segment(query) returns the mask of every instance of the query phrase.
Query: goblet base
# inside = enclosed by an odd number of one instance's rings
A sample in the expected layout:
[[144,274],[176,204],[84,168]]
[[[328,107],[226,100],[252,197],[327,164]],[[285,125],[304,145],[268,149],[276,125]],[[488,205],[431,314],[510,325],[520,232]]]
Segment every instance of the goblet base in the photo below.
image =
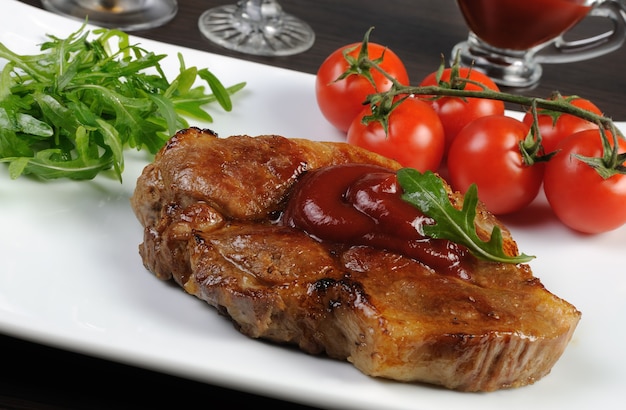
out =
[[300,19],[287,13],[282,12],[275,17],[258,20],[247,18],[241,12],[236,5],[225,5],[205,11],[200,17],[198,23],[199,29],[206,38],[224,48],[247,54],[263,56],[286,56],[304,52],[312,46],[315,40],[315,33],[308,24]]
[[125,31],[133,31],[149,29],[163,25],[172,20],[178,11],[177,0],[42,0],[43,7],[52,12],[78,20],[86,21],[91,24],[107,28],[113,28]]
[[505,50],[499,50],[489,47],[484,47],[474,43],[471,38],[467,41],[461,42],[454,46],[452,51],[451,60],[454,61],[458,56],[460,65],[465,66],[472,67],[486,74],[498,85],[519,88],[530,88],[538,84],[541,78],[543,69],[540,64],[533,60],[532,55],[524,52],[520,52]]

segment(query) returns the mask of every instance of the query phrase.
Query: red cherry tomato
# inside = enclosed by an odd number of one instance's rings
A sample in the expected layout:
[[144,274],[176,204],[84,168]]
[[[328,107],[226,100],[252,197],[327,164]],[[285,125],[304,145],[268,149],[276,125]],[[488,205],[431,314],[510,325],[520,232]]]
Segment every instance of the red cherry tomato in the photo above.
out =
[[[585,233],[596,234],[616,229],[626,223],[626,175],[618,173],[605,179],[593,168],[579,159],[574,155],[581,155],[587,157],[602,157],[603,151],[601,135],[599,130],[585,130],[573,134],[561,141],[557,146],[558,151],[546,165],[544,180],[544,191],[551,207],[556,215],[564,224],[572,229]],[[620,138],[618,141],[619,153],[626,152],[626,140]],[[611,134],[607,132],[611,147],[614,146]]]
[[438,116],[429,104],[415,98],[407,98],[390,113],[388,120],[388,135],[379,121],[370,122],[367,126],[363,124],[361,120],[365,115],[371,115],[371,110],[368,106],[354,119],[348,131],[347,142],[356,145],[395,160],[404,166],[414,168],[422,172],[427,170],[436,171],[442,160],[445,142],[442,124]]
[[[364,76],[356,74],[350,74],[346,78],[336,81],[349,67],[349,63],[345,59],[343,54],[344,50],[354,48],[348,54],[354,58],[358,56],[362,43],[354,43],[340,48],[335,51],[322,63],[317,72],[315,87],[317,102],[322,114],[330,123],[341,131],[346,132],[353,120],[364,108],[364,103],[367,96],[374,93],[387,91],[393,83],[376,70],[370,70],[376,88]],[[367,50],[370,61],[384,57],[379,66],[403,85],[409,85],[409,76],[403,63],[394,52],[379,44],[369,42]]]
[[487,116],[476,119],[463,128],[453,141],[448,153],[447,162],[450,183],[454,189],[464,193],[473,182],[477,185],[479,198],[493,214],[508,214],[522,209],[535,199],[541,186],[544,166],[541,162],[531,166],[525,164],[518,144],[525,139],[529,131],[529,127],[514,118],[503,116]]
[[[560,141],[577,132],[588,129],[598,129],[598,125],[573,115],[544,109],[538,109],[537,115],[539,131],[541,135],[543,148],[545,153],[553,152]],[[561,97],[557,97],[565,100],[570,99],[570,103],[575,106],[592,112],[599,115],[602,114],[601,110],[589,100],[581,98]],[[533,117],[530,111],[524,115],[523,122],[530,127],[533,122]]]
[[[428,100],[440,117],[445,131],[446,141],[446,148],[449,149],[451,143],[458,133],[468,124],[475,119],[481,117],[491,115],[504,115],[505,111],[505,106],[502,101],[477,98],[471,98],[449,97],[445,96]],[[459,68],[460,77],[469,79],[477,82],[492,90],[499,91],[499,87],[486,75],[478,71],[464,67]],[[437,80],[437,72],[433,72],[424,78],[419,86],[431,86],[438,85]],[[440,81],[449,83],[452,69],[448,68],[443,71]],[[484,89],[479,85],[470,83],[466,83],[463,89],[476,91]]]

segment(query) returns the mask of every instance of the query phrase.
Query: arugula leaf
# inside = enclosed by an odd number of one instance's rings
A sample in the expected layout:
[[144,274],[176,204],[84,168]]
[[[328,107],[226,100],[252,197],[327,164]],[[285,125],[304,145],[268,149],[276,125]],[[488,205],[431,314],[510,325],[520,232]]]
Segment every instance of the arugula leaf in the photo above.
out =
[[[103,171],[111,169],[121,182],[124,165],[123,150],[133,148],[155,154],[177,130],[189,126],[186,117],[212,122],[212,118],[205,108],[207,104],[217,102],[227,113],[233,109],[230,96],[245,87],[245,81],[226,88],[207,68],[186,67],[182,55],[178,54],[180,67],[178,75],[170,83],[159,64],[166,56],[147,51],[138,45],[132,45],[127,34],[118,30],[96,29],[91,33],[84,26],[64,39],[48,35],[48,40],[41,45],[39,55],[19,55],[0,43],[0,58],[7,61],[0,74],[0,162],[9,162],[9,174],[12,180],[29,173],[43,179],[66,178],[81,180],[93,178]],[[209,92],[203,85],[195,86],[197,80],[207,83]]]
[[436,239],[446,239],[465,246],[477,257],[487,260],[508,263],[526,263],[535,257],[524,254],[513,256],[507,255],[503,249],[503,239],[501,230],[498,226],[494,227],[489,241],[485,242],[477,235],[475,223],[478,194],[476,185],[472,184],[464,196],[463,205],[461,210],[456,209],[451,203],[443,183],[439,177],[430,171],[423,173],[411,168],[402,168],[397,173],[398,181],[404,192],[401,198],[417,207],[426,215],[436,220],[434,225],[423,225],[423,234]]

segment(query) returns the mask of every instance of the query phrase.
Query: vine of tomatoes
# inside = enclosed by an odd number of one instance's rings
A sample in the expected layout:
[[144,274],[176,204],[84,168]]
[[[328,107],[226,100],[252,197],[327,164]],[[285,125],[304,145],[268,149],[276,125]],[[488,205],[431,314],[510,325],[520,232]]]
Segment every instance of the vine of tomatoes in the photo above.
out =
[[[445,144],[444,128],[439,117],[429,104],[417,98],[410,97],[399,101],[397,106],[389,113],[387,126],[376,120],[377,116],[372,112],[372,107],[368,106],[355,117],[347,133],[348,142],[393,159],[407,167],[414,168],[421,172],[438,169],[444,156]],[[419,117],[419,121],[414,120]]]
[[576,132],[562,140],[556,147],[557,152],[546,165],[544,180],[544,189],[548,202],[559,219],[567,226],[584,233],[595,234],[613,230],[623,225],[626,220],[626,176],[624,167],[626,155],[626,139],[614,137],[609,131],[603,136],[599,130],[591,129]]
[[524,208],[534,200],[540,191],[544,170],[543,163],[528,165],[520,148],[528,136],[529,127],[519,120],[503,115],[490,115],[474,119],[458,133],[449,150],[447,163],[449,183],[458,191],[466,192],[472,184],[477,184],[480,199],[493,214],[508,214]]
[[[400,57],[376,43],[376,61],[369,58],[373,43],[369,43],[370,28],[360,46],[350,45],[339,49],[319,67],[316,86],[319,108],[331,123],[346,133],[348,142],[397,160],[401,165],[421,171],[429,170],[445,174],[452,188],[463,193],[472,185],[477,186],[479,199],[496,215],[508,214],[520,211],[535,199],[542,187],[550,206],[559,220],[573,230],[594,234],[610,231],[626,224],[626,138],[615,125],[592,101],[576,96],[562,96],[556,93],[545,99],[504,93],[486,76],[469,68],[460,67],[456,62],[448,69],[443,65],[423,78],[417,87],[408,85],[408,76]],[[504,111],[504,102],[519,104],[526,112],[521,120],[508,117]],[[326,114],[343,105],[358,106],[351,111],[341,110],[345,125],[339,126]],[[355,83],[360,79],[360,97],[348,92],[348,82]],[[386,79],[383,87],[373,79]]]
[[[579,131],[590,129],[599,129],[598,125],[590,121],[577,116],[547,109],[537,109],[536,121],[531,110],[526,111],[522,121],[527,124],[530,128],[535,120],[541,136],[541,141],[544,151],[547,153],[554,152],[559,142],[565,138]],[[550,98],[552,100],[560,100],[571,104],[576,107],[592,112],[598,115],[602,114],[601,110],[590,100],[574,96],[563,96],[558,93],[554,93]]]
[[[463,128],[472,121],[478,118],[491,115],[505,115],[505,103],[498,100],[479,98],[465,98],[441,96],[434,98],[428,98],[427,100],[435,110],[441,119],[444,127],[446,143],[446,150],[450,148],[451,143]],[[486,75],[478,71],[465,67],[454,66],[433,72],[428,75],[420,82],[420,86],[437,86],[455,88],[462,90],[480,90],[487,88],[496,91],[500,91],[498,86]],[[459,77],[465,81],[454,81]]]
[[394,82],[380,71],[371,69],[371,65],[375,64],[404,86],[409,84],[409,77],[403,62],[394,52],[379,44],[368,42],[369,30],[362,43],[354,43],[341,47],[330,54],[320,66],[317,72],[315,86],[315,93],[318,105],[324,117],[334,126],[340,130],[346,132],[354,119],[364,108],[364,102],[368,95],[389,90]]

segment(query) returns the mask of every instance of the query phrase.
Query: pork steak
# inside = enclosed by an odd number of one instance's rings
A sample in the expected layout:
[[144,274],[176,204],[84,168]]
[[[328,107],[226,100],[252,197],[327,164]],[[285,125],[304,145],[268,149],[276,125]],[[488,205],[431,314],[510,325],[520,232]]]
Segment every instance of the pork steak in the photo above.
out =
[[[370,246],[330,246],[298,229],[276,223],[299,177],[309,171],[336,164],[351,163],[376,164],[396,171],[398,163],[347,144],[291,139],[272,135],[219,138],[209,130],[191,128],[178,132],[143,171],[130,202],[145,232],[138,250],[146,268],[160,279],[176,281],[187,293],[197,296],[231,319],[240,332],[250,337],[297,345],[302,351],[348,361],[368,375],[406,382],[423,382],[463,391],[491,391],[531,384],[548,374],[568,344],[581,316],[576,307],[547,291],[528,265],[477,261],[472,267],[470,279],[443,274],[410,257]],[[477,223],[480,232],[489,232],[495,224],[503,229],[505,249],[513,255],[518,249],[508,230],[479,204]],[[461,200],[457,193],[450,193],[453,202]]]

